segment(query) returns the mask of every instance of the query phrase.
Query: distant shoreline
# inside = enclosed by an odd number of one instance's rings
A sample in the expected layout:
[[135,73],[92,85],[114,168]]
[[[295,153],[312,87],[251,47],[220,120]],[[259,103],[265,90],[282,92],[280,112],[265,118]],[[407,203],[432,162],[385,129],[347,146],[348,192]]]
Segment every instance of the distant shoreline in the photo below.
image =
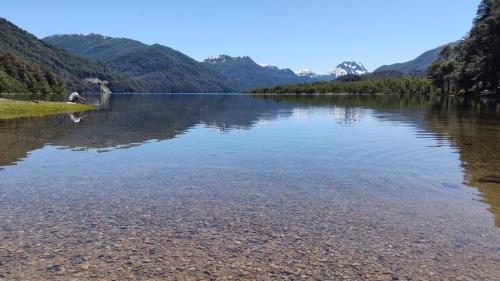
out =
[[[366,93],[245,93],[249,95],[264,96],[268,95],[271,96],[415,96],[415,94],[405,93],[407,94],[400,94],[396,93],[392,94],[380,93],[372,93],[374,94]],[[461,97],[470,98],[487,97],[496,98],[500,96],[494,93],[484,93],[467,95],[445,94],[433,94],[423,93],[419,96],[424,96],[447,97]]]

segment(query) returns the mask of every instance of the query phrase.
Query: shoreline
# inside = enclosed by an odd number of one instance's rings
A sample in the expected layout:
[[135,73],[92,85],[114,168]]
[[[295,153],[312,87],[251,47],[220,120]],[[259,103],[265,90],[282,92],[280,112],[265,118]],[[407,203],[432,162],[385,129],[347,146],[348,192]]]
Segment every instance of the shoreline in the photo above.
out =
[[393,93],[395,94],[373,93],[374,94],[366,93],[318,93],[320,92],[314,93],[251,93],[244,93],[248,95],[259,96],[421,96],[448,97],[471,98],[500,98],[500,95],[492,93],[488,94],[481,93],[470,95],[448,94],[418,94],[418,95],[406,93],[407,94],[399,94]]
[[71,104],[64,102],[57,102],[35,101],[22,101],[0,98],[0,120],[4,120],[28,117],[37,117],[50,115],[64,113],[78,112],[90,110],[96,108],[90,105],[78,104]]

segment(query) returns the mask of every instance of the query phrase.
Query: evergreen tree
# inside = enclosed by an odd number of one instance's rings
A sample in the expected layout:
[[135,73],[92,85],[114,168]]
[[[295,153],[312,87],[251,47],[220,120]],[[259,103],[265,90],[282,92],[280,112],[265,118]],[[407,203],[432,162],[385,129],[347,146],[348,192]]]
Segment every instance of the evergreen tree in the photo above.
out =
[[441,51],[437,60],[432,63],[429,67],[427,71],[428,77],[432,80],[432,84],[437,88],[439,88],[442,94],[450,94],[451,92],[452,84],[455,79],[455,72],[457,63],[454,57],[454,49],[449,45],[444,47]]
[[494,91],[499,94],[500,76],[500,1],[496,0],[483,0],[480,5],[472,28],[469,34],[459,46],[457,51],[458,65],[458,70],[456,74],[458,82],[458,86],[468,92],[472,90],[481,91],[485,90]]

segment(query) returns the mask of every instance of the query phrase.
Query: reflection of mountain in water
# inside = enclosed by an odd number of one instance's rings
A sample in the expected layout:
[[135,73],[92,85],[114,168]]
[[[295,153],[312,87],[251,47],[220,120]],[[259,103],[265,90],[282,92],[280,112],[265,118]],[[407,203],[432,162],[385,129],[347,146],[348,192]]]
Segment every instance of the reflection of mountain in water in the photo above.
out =
[[[306,104],[320,106],[329,106],[334,105],[338,108],[345,108],[346,118],[339,118],[347,122],[351,119],[357,119],[355,114],[347,113],[356,109],[360,112],[365,108],[374,110],[374,115],[389,122],[403,122],[408,123],[422,130],[416,134],[421,137],[429,137],[439,140],[447,140],[459,153],[461,162],[464,169],[464,180],[465,184],[475,187],[479,190],[484,201],[490,205],[490,210],[495,216],[496,223],[500,228],[500,183],[481,182],[480,179],[491,176],[500,176],[500,101],[493,99],[479,99],[467,100],[449,97],[395,96],[315,96],[311,97],[303,96],[261,96],[262,99],[294,104]],[[334,116],[342,117],[342,110]]]
[[80,123],[74,123],[69,115],[61,115],[38,118],[30,118],[0,121],[0,166],[14,163],[25,157],[28,152],[48,144],[71,148],[91,148],[102,149],[120,146],[136,145],[149,140],[161,140],[170,139],[196,125],[203,125],[223,131],[248,128],[260,120],[276,118],[280,114],[291,114],[279,110],[293,107],[280,105],[279,103],[256,100],[249,96],[235,95],[113,95],[99,109],[88,113],[84,113]]
[[362,118],[366,115],[366,109],[361,108],[357,107],[336,107],[332,109],[331,113],[333,117],[337,122],[341,124],[350,125],[355,124],[360,122]]
[[488,176],[500,176],[500,102],[485,100],[467,100],[433,97],[367,96],[263,96],[255,97],[240,95],[112,95],[109,100],[102,97],[93,97],[100,100],[101,108],[83,115],[81,123],[73,123],[68,115],[0,121],[0,166],[12,164],[25,157],[28,152],[48,144],[71,148],[84,148],[107,149],[112,147],[137,145],[149,140],[163,140],[172,138],[197,125],[207,126],[221,132],[252,127],[258,120],[271,120],[281,116],[308,119],[314,109],[323,108],[330,113],[333,120],[344,125],[355,125],[369,112],[374,116],[388,122],[405,122],[418,129],[417,136],[444,140],[457,149],[464,171],[464,183],[478,188],[485,202],[489,204],[499,226],[500,226],[500,184],[479,182],[479,179]]
[[60,139],[54,144],[71,147],[107,148],[119,145],[124,145],[138,143],[154,139],[162,140],[172,138],[192,127],[200,124],[223,130],[229,130],[235,128],[249,128],[260,118],[272,118],[276,116],[267,114],[277,108],[279,104],[274,104],[262,102],[255,102],[251,97],[230,95],[159,95],[118,95],[111,98],[108,110],[97,111],[85,117],[85,122],[68,136]]

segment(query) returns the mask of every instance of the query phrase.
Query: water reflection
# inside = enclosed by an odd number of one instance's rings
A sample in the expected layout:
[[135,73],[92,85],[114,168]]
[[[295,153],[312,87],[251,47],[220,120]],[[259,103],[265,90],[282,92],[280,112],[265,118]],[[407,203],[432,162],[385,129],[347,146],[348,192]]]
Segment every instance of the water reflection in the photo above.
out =
[[131,144],[138,144],[151,140],[163,140],[172,138],[197,125],[201,124],[222,132],[234,129],[247,129],[258,121],[272,119],[284,114],[291,114],[280,111],[293,106],[283,106],[274,102],[260,101],[246,96],[216,95],[105,95],[88,97],[91,104],[98,105],[98,109],[87,113],[76,113],[38,118],[27,118],[11,120],[0,120],[0,166],[13,164],[26,156],[28,152],[42,147],[47,144],[70,148],[86,148],[105,149],[119,146],[123,148]]
[[491,207],[490,209],[496,218],[496,223],[500,228],[500,184],[492,182],[488,182],[488,178],[494,178],[500,176],[500,116],[499,103],[489,100],[454,100],[444,99],[434,105],[430,111],[426,113],[424,126],[428,130],[448,136],[453,146],[458,149],[461,162],[464,169],[464,181],[469,185],[478,188],[481,193],[483,198]]
[[336,106],[335,119],[351,124],[362,117],[366,109],[373,109],[377,118],[390,121],[406,122],[422,129],[416,133],[418,137],[438,139],[437,147],[449,144],[458,151],[464,172],[464,183],[478,189],[484,201],[490,205],[490,211],[495,215],[496,225],[500,227],[500,184],[496,181],[500,175],[500,100],[489,98],[466,99],[454,97],[365,96],[317,96],[313,97],[295,96],[262,96],[258,98],[297,105],[306,104],[318,106]]
[[[234,130],[247,130],[256,124],[278,119],[292,118],[305,121],[315,117],[314,112],[321,110],[340,126],[358,126],[363,119],[372,117],[388,125],[398,122],[415,128],[414,132],[418,138],[431,138],[437,141],[436,147],[452,146],[458,154],[464,171],[464,183],[478,189],[484,201],[490,205],[490,211],[494,214],[497,226],[500,226],[500,183],[484,182],[484,177],[500,176],[500,103],[492,99],[466,100],[456,98],[380,96],[280,96],[206,95],[103,95],[89,97],[90,102],[99,106],[97,110],[86,113],[77,113],[39,118],[29,118],[0,121],[0,166],[12,165],[27,157],[30,151],[41,148],[48,144],[76,150],[89,149],[105,152],[117,148],[124,149],[137,146],[152,140],[165,140],[177,137],[200,125],[207,127],[216,132],[224,133]],[[353,157],[358,154],[374,155],[376,151],[347,152],[343,157]],[[386,153],[390,148],[385,147],[381,152]],[[343,136],[349,141],[350,136]]]
[[360,122],[362,118],[366,115],[366,109],[355,107],[336,107],[333,109],[331,113],[334,119],[340,124],[353,125]]

